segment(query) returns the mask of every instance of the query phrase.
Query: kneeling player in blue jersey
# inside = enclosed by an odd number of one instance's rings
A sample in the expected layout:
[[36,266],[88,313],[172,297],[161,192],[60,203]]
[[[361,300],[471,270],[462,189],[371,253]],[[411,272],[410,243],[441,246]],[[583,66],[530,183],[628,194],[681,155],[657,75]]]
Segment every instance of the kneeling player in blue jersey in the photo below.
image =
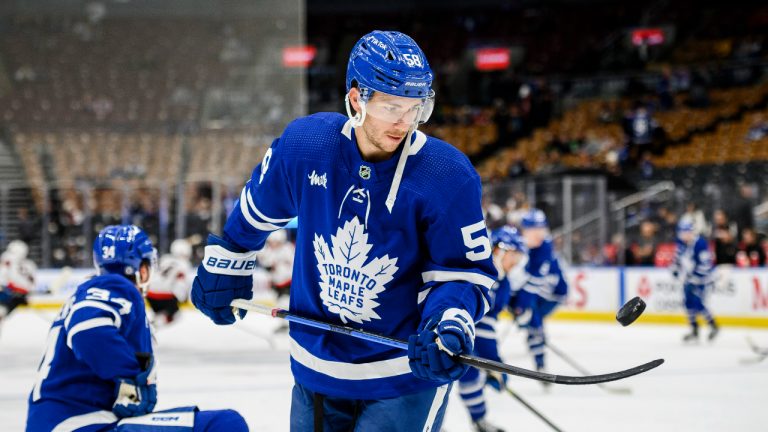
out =
[[[492,232],[492,241],[494,262],[498,271],[498,279],[491,291],[491,310],[477,323],[474,354],[492,360],[501,361],[498,351],[496,330],[497,316],[509,302],[512,286],[524,271],[525,264],[527,260],[527,250],[521,237],[515,228],[505,226]],[[501,392],[506,384],[506,375],[481,371],[472,366],[459,381],[459,390],[463,401],[469,412],[476,432],[503,432],[503,430],[493,425],[486,420],[486,406],[483,391],[486,384]]]
[[522,235],[528,248],[528,261],[525,268],[526,272],[526,279],[516,297],[512,307],[518,324],[528,329],[528,345],[531,353],[534,357],[536,368],[542,372],[545,368],[545,349],[546,341],[544,329],[544,318],[550,314],[567,296],[568,286],[559,261],[555,253],[552,240],[549,236],[549,228],[547,219],[544,213],[538,209],[532,209],[522,216],[521,225]]
[[291,367],[295,381],[291,412],[291,431],[406,431],[439,430],[452,382],[464,374],[466,367],[450,355],[473,351],[474,325],[489,310],[489,290],[497,279],[481,206],[481,182],[468,158],[451,145],[416,130],[430,115],[434,98],[432,72],[422,51],[411,37],[395,31],[375,31],[361,38],[353,49],[347,66],[347,116],[322,112],[293,121],[273,143],[242,192],[219,237],[211,235],[192,290],[192,302],[218,325],[236,321],[229,303],[236,298],[251,298],[255,252],[262,248],[268,235],[299,216],[289,310],[296,314],[410,341],[408,351],[292,323],[289,328]]
[[147,235],[135,225],[105,227],[93,244],[93,255],[98,275],[79,286],[55,319],[49,332],[47,345],[29,401],[26,431],[31,432],[68,431],[84,432],[175,431],[237,432],[249,430],[244,419],[233,410],[199,411],[195,406],[152,412],[157,400],[153,339],[146,314],[143,295],[147,287],[156,253]]

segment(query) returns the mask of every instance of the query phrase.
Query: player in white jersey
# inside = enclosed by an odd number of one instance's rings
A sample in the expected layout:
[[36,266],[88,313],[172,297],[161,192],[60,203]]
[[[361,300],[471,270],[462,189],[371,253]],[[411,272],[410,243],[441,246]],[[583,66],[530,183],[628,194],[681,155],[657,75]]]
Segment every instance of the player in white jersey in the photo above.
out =
[[286,309],[289,307],[288,303],[291,283],[295,250],[295,246],[287,238],[287,234],[285,230],[279,230],[270,234],[263,249],[257,253],[257,257],[261,266],[269,273],[270,286],[277,296],[277,306]]
[[191,267],[190,260],[192,253],[191,245],[185,239],[178,239],[171,242],[170,253],[162,256],[159,262],[159,270],[150,283],[146,298],[155,314],[153,322],[156,326],[170,323],[175,319],[179,309],[179,304],[187,301],[192,282],[191,277]]
[[37,271],[37,267],[35,263],[27,258],[28,248],[26,243],[16,240],[9,243],[7,248],[0,257],[0,321],[10,314],[16,307],[27,304],[27,294],[35,289],[35,275]]

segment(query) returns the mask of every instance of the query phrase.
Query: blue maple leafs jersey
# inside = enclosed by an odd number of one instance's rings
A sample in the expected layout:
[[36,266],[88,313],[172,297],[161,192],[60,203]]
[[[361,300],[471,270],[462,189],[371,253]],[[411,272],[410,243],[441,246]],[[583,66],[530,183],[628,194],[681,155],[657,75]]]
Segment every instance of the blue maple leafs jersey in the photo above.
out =
[[700,285],[708,285],[712,280],[712,274],[713,266],[712,257],[707,240],[699,234],[691,245],[679,240],[676,241],[676,251],[675,258],[671,267],[672,271],[687,284]]
[[[385,204],[400,155],[376,164],[362,160],[352,126],[345,116],[334,113],[319,113],[293,121],[273,144],[252,174],[224,227],[224,236],[245,249],[260,250],[268,234],[298,215],[299,222],[289,310],[306,316],[347,325],[405,340],[416,331],[422,319],[451,307],[463,308],[478,321],[488,309],[488,290],[495,282],[495,270],[481,208],[481,185],[478,175],[466,157],[449,144],[416,131],[391,214]],[[422,391],[438,384],[416,379],[411,373],[405,351],[398,349],[290,323],[291,365],[296,381],[311,390],[331,396],[358,399],[379,399]]]
[[90,414],[90,417],[78,417],[79,425],[84,427],[90,421],[98,422],[113,415],[111,411],[115,396],[115,378],[133,378],[142,371],[136,357],[137,352],[152,353],[152,338],[145,310],[144,301],[139,290],[123,276],[110,274],[96,277],[82,284],[64,305],[49,329],[47,345],[29,400],[27,431],[48,431],[68,419]]
[[530,249],[525,267],[527,279],[522,286],[522,290],[538,295],[547,301],[562,302],[566,298],[568,291],[568,286],[559,261],[554,250],[552,240],[548,237],[539,247]]

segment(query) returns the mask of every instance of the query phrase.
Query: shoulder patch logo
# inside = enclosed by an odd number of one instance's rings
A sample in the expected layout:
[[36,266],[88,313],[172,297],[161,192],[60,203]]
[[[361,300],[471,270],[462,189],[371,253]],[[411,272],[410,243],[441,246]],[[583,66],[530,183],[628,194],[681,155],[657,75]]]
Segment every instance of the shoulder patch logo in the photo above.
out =
[[343,323],[350,321],[361,323],[381,318],[374,310],[379,304],[376,300],[380,294],[386,290],[386,284],[392,280],[397,269],[397,258],[391,258],[387,255],[368,260],[368,255],[373,245],[368,243],[368,235],[356,216],[337,229],[336,235],[331,235],[331,247],[321,235],[315,234],[313,243],[320,279],[319,286],[321,299],[329,311],[338,315]]
[[315,186],[321,186],[327,190],[327,173],[323,173],[322,175],[318,175],[314,169],[308,176],[309,182],[310,180],[310,185]]

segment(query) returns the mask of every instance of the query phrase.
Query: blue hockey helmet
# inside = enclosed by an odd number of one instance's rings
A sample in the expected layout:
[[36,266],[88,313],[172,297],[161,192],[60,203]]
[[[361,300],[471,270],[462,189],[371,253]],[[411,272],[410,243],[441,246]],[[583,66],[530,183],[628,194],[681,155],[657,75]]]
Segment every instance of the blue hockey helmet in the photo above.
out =
[[392,95],[413,98],[424,98],[429,96],[433,79],[432,71],[423,52],[412,38],[402,33],[395,31],[382,31],[376,30],[362,37],[353,48],[348,63],[346,81],[347,93],[356,83],[364,98],[370,96],[370,91],[378,91]]
[[[94,264],[100,275],[109,273],[122,275],[135,278],[141,265],[145,260],[152,268],[156,260],[157,254],[147,234],[136,225],[110,225],[101,230],[93,245],[93,256]],[[144,289],[145,284],[139,284],[140,288]]]
[[694,230],[694,225],[690,220],[684,219],[678,223],[678,224],[676,228],[677,233],[689,232],[693,232]]
[[349,57],[346,78],[346,86],[347,94],[354,86],[360,90],[362,102],[367,102],[374,92],[380,92],[395,96],[423,99],[424,103],[417,119],[418,124],[425,123],[431,115],[434,105],[434,90],[432,89],[433,73],[423,52],[412,38],[400,32],[376,30],[362,37],[354,46]]
[[548,228],[548,222],[546,216],[542,210],[534,208],[532,208],[522,216],[521,223],[521,228]]
[[527,253],[527,248],[525,245],[524,241],[519,232],[516,228],[508,226],[504,226],[491,232],[491,240],[493,247],[498,247],[504,250],[517,251]]

